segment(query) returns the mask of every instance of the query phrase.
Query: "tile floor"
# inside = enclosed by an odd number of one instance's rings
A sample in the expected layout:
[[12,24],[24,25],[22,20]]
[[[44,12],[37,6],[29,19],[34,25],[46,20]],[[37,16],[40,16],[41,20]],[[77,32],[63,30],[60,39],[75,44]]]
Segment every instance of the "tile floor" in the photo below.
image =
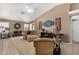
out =
[[[27,42],[27,41],[22,39],[22,37],[12,37],[14,38],[0,39],[0,55],[35,55],[35,50],[33,46],[33,42]],[[72,43],[74,44],[68,43],[62,43],[61,46],[61,54],[64,55],[77,55],[78,54],[79,56],[79,44],[77,43]]]

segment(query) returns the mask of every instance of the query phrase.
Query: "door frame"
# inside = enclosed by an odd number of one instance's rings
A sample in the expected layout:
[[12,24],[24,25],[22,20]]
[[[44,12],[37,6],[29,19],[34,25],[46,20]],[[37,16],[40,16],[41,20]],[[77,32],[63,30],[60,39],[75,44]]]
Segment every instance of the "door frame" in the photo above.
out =
[[73,36],[72,25],[72,21],[71,17],[73,16],[69,16],[70,26],[69,25],[69,29],[70,35],[69,33],[70,40],[71,45],[72,44]]

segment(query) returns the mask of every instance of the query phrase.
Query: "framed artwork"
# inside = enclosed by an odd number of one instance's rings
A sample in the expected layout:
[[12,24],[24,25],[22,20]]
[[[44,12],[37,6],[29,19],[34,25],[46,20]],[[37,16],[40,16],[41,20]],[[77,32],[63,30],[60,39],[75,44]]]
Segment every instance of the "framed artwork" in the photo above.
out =
[[55,20],[55,24],[57,31],[60,31],[61,29],[61,18],[56,18]]
[[39,24],[39,30],[43,29],[42,28],[42,21],[40,21]]
[[14,26],[15,29],[20,29],[21,27],[22,26],[18,23],[15,23]]
[[43,24],[43,26],[48,28],[54,25],[54,21],[48,20],[46,20]]

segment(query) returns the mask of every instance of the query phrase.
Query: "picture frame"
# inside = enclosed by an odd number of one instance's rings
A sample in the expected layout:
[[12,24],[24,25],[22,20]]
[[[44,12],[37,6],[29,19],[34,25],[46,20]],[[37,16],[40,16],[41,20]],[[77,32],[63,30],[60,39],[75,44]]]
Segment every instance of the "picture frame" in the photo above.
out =
[[56,18],[55,20],[55,24],[57,31],[60,31],[61,29],[61,18]]
[[21,27],[22,26],[18,23],[15,23],[14,26],[15,29],[20,29]]
[[43,26],[47,28],[49,28],[53,26],[54,25],[54,21],[50,20],[47,20],[43,22]]
[[42,21],[40,21],[39,24],[39,30],[43,29],[42,28]]

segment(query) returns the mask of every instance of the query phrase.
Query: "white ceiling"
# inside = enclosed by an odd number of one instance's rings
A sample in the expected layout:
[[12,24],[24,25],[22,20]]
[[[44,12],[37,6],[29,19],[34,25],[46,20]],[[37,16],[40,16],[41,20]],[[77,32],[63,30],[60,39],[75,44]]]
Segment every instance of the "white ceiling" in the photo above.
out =
[[[55,6],[59,5],[63,3],[0,3],[0,18],[8,19],[13,20],[19,21],[30,22],[34,20],[38,17],[46,12],[52,8],[57,7]],[[31,13],[27,11],[28,6],[33,12],[31,12]],[[22,15],[22,13],[23,13],[23,14]]]

